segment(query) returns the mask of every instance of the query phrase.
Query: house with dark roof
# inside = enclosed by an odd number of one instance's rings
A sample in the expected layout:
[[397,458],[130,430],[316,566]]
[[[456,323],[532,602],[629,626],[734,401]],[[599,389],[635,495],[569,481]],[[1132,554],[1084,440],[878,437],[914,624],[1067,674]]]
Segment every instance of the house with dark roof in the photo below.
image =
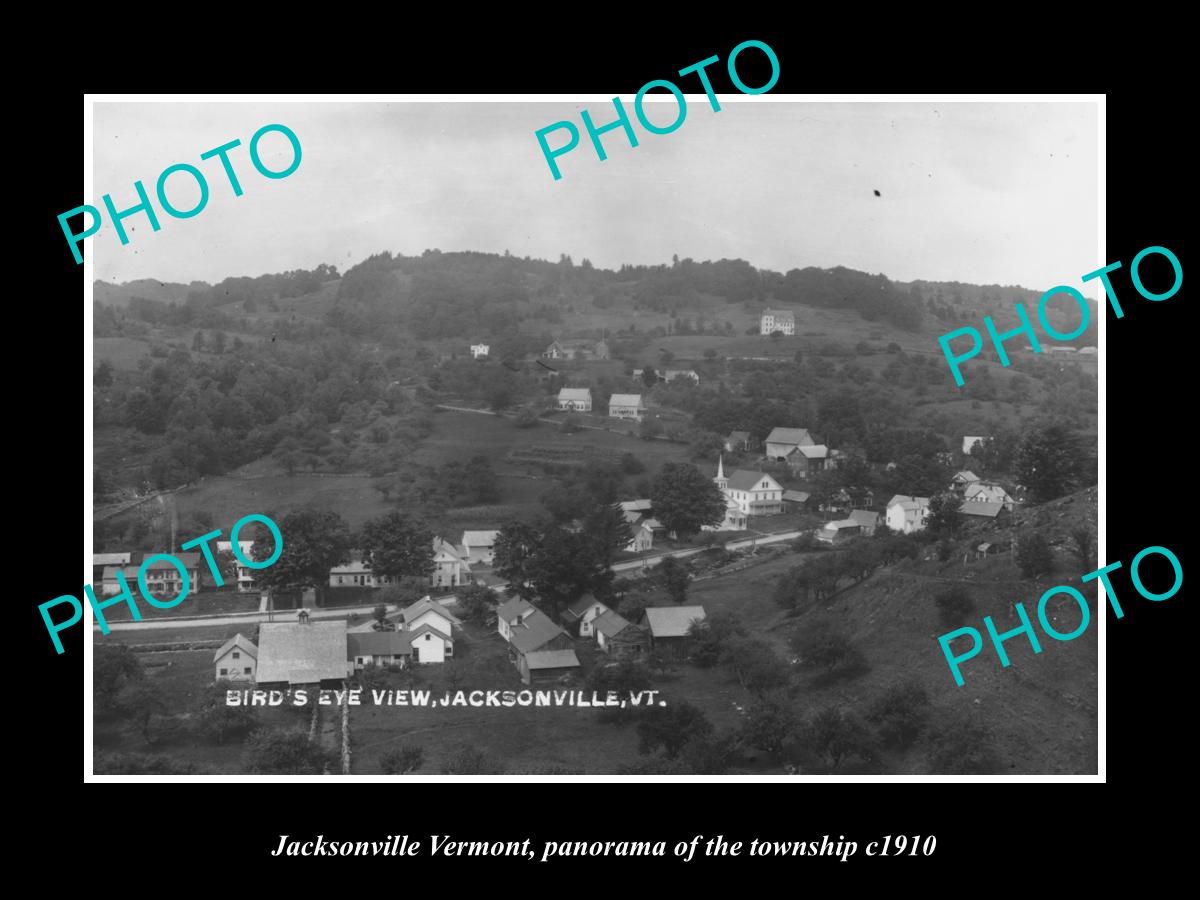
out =
[[609,656],[619,659],[638,659],[646,657],[650,651],[650,635],[645,629],[628,621],[617,612],[610,611],[605,613],[594,622],[593,629],[598,646]]
[[501,604],[497,610],[497,630],[506,642],[510,641],[513,626],[519,624],[525,616],[538,610],[530,602],[518,597],[513,597]]
[[779,461],[785,461],[788,455],[797,447],[804,445],[813,445],[817,443],[806,428],[775,427],[768,435],[765,442],[765,454],[768,458]]
[[347,634],[345,621],[284,623],[262,623],[259,628],[259,638],[256,680],[259,686],[276,686],[281,688],[304,686],[338,687],[350,672],[347,657]]
[[379,632],[353,632],[347,634],[347,659],[354,670],[358,671],[367,666],[405,665],[410,661],[413,653],[410,633],[403,631],[383,631]]
[[861,534],[868,536],[873,535],[879,523],[881,517],[879,513],[873,510],[861,509],[854,509],[848,514],[848,519],[855,522],[860,526]]
[[785,460],[796,477],[803,478],[809,478],[826,468],[830,449],[824,444],[806,444],[796,446],[786,455]]
[[652,650],[680,656],[686,655],[690,645],[690,629],[694,623],[704,621],[706,614],[702,605],[685,605],[679,606],[646,608],[643,613],[642,623],[649,633]]
[[993,482],[979,481],[967,486],[963,494],[964,504],[975,502],[1001,503],[1007,511],[1012,511],[1015,507],[1015,501],[1000,484]]
[[258,654],[258,649],[253,642],[243,634],[238,633],[227,641],[214,653],[215,680],[251,682],[255,680]]
[[578,637],[589,638],[593,636],[592,624],[599,617],[611,611],[609,606],[598,600],[590,593],[586,593],[567,608],[562,616]]
[[976,474],[968,470],[963,470],[956,473],[952,478],[949,490],[959,496],[960,498],[964,496],[966,489],[971,485],[982,481]]
[[967,521],[994,521],[1003,516],[1007,515],[1008,511],[1004,503],[983,501],[969,501],[962,504],[958,513]]
[[558,683],[580,673],[580,664],[574,649],[555,649],[530,652],[519,657],[517,665],[522,682],[527,685]]

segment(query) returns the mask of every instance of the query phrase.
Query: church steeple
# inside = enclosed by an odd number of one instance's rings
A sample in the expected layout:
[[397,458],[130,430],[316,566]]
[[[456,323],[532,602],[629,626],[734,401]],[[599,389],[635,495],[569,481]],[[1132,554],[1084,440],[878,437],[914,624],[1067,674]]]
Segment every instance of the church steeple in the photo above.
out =
[[719,454],[718,471],[714,481],[718,488],[724,491],[727,487],[728,483],[723,470],[723,454]]

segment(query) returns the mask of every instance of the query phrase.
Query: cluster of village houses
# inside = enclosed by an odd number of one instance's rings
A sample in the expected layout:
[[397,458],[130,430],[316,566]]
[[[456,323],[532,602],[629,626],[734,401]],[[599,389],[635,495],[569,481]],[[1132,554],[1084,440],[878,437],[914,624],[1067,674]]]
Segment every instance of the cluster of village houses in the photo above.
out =
[[[296,622],[260,624],[258,645],[239,632],[214,653],[214,679],[219,681],[250,682],[270,690],[311,686],[333,687],[364,668],[442,663],[454,657],[454,636],[463,623],[441,603],[427,596],[399,612],[382,626],[374,622],[349,628],[346,621],[313,621],[307,609],[298,610]],[[638,660],[653,652],[684,656],[692,624],[705,619],[705,609],[698,605],[645,608],[636,625],[588,593],[564,611],[565,629],[530,602],[515,597],[499,605],[496,618],[497,632],[507,645],[508,655],[522,682],[531,685],[563,681],[579,674],[582,669],[576,650],[580,642],[594,644],[609,661]]]

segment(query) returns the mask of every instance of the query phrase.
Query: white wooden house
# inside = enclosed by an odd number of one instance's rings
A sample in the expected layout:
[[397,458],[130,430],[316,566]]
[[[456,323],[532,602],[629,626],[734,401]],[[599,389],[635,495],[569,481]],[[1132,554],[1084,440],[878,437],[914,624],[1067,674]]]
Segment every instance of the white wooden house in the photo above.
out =
[[238,633],[227,641],[215,652],[213,660],[216,680],[254,682],[256,674],[258,648],[244,634]]
[[762,335],[769,335],[779,330],[784,334],[790,336],[795,334],[795,316],[793,311],[778,309],[766,309],[761,313],[760,324],[760,331]]
[[558,396],[558,410],[581,412],[592,412],[592,395],[589,388],[569,388],[565,387],[560,389]]
[[929,511],[929,498],[900,495],[895,495],[889,502],[886,509],[886,523],[889,528],[896,532],[907,534],[922,530],[926,527]]
[[[256,578],[257,570],[245,565],[232,550],[232,543],[228,541],[217,541],[217,552],[227,552],[233,554],[235,568],[236,586],[238,592],[253,592],[258,590]],[[252,540],[239,540],[238,549],[242,557],[249,559],[253,559],[251,551],[254,543]]]
[[474,531],[464,531],[460,543],[465,553],[468,564],[482,563],[490,565],[494,558],[494,551],[498,530],[478,530]]
[[609,406],[609,417],[640,420],[645,410],[641,394],[614,394],[610,397]]

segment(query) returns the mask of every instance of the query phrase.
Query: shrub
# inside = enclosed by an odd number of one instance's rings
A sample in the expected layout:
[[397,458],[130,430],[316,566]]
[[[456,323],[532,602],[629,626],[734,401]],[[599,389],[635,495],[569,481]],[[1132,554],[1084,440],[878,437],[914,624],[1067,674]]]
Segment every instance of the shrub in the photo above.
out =
[[442,766],[442,774],[466,775],[499,774],[503,773],[505,769],[504,763],[498,759],[492,757],[480,749],[468,746],[461,746]]
[[873,758],[874,743],[869,729],[863,720],[853,712],[833,707],[827,707],[816,714],[810,721],[806,730],[806,736],[810,745],[825,761],[831,770],[836,770],[845,762],[854,757],[867,761]]
[[798,654],[802,667],[823,669],[828,678],[850,677],[865,672],[868,668],[865,657],[859,649],[854,646],[848,636],[828,619],[818,619],[793,634],[788,644]]
[[387,752],[378,759],[381,769],[385,774],[394,775],[406,774],[417,770],[424,763],[424,751],[419,747],[408,745],[404,745]]
[[891,686],[873,702],[867,717],[875,725],[881,741],[887,746],[899,749],[906,749],[912,745],[926,727],[929,713],[929,700],[926,692],[919,682],[909,680]]
[[938,609],[941,623],[946,626],[956,626],[961,625],[964,618],[975,608],[971,595],[965,587],[955,586],[942,591],[935,597],[934,602]]
[[1016,539],[1014,550],[1014,559],[1022,574],[1028,578],[1035,578],[1047,574],[1052,570],[1054,562],[1053,551],[1046,539],[1039,532],[1030,531]]
[[941,723],[930,736],[929,764],[931,774],[994,774],[999,772],[1001,764],[992,746],[990,733],[986,727],[967,716],[963,715]]

